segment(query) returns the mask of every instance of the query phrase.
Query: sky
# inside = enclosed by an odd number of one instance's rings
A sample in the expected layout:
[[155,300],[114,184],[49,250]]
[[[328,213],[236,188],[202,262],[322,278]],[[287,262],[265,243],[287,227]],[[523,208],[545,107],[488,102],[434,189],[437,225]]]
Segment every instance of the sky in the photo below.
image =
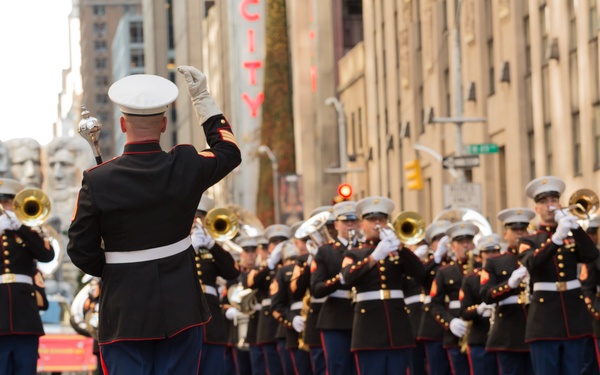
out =
[[69,51],[68,16],[71,10],[71,0],[20,0],[16,1],[2,1],[2,10],[0,14],[0,49],[2,53],[0,60],[0,113],[2,117],[0,124],[0,140],[4,141],[14,138],[27,137],[36,139],[42,145],[46,145],[52,138],[52,127],[57,117],[58,94],[61,90],[62,70],[70,66]]

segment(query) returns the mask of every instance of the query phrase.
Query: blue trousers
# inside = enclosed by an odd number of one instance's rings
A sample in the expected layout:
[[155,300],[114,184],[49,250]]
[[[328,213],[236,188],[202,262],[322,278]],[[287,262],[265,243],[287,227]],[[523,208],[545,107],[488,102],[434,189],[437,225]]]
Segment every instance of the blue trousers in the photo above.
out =
[[250,352],[245,350],[241,350],[236,347],[233,350],[237,372],[238,375],[252,375],[252,369],[250,356]]
[[359,373],[362,375],[391,375],[395,374],[400,375],[406,375],[408,370],[409,370],[412,357],[412,351],[411,347],[406,349],[380,350],[360,350],[355,352],[356,359]]
[[460,348],[456,347],[454,348],[450,348],[446,349],[447,351],[451,367],[452,374],[456,375],[469,374],[470,372],[468,357],[466,354],[460,352]]
[[324,354],[324,350],[320,347],[311,347],[310,350],[311,358],[311,362],[312,368],[314,375],[326,375],[326,364]]
[[260,345],[262,349],[265,360],[265,364],[267,371],[268,375],[284,375],[284,369],[281,357],[280,357],[277,345],[277,343],[270,343],[266,344],[262,344]]
[[424,341],[423,343],[425,347],[426,356],[430,375],[451,375],[451,370],[447,353],[443,346],[442,341]]
[[283,373],[286,375],[294,375],[294,366],[292,358],[290,351],[286,349],[286,339],[277,339],[277,350],[281,359],[283,366]]
[[356,375],[357,371],[354,357],[350,351],[351,343],[351,330],[321,330],[321,339],[323,346],[328,374],[331,375]]
[[600,370],[597,358],[596,346],[597,338],[585,338],[584,361],[581,373],[583,375],[600,375]]
[[518,352],[498,351],[496,354],[498,359],[499,369],[500,375],[532,375],[533,371],[531,363],[531,357],[529,352]]
[[290,356],[293,363],[293,371],[290,375],[313,375],[313,372],[311,364],[311,356],[309,352],[303,350],[297,349],[289,349]]
[[470,366],[472,370],[471,375],[498,375],[498,364],[495,352],[487,352],[484,345],[469,345],[469,358]]
[[579,374],[583,366],[585,339],[578,339],[574,340],[545,340],[535,341],[530,343],[530,350],[533,368],[535,374],[553,375],[572,375]]
[[37,366],[39,342],[39,336],[35,335],[8,335],[4,336],[0,336],[0,374],[35,375]]
[[163,374],[182,374],[197,375],[199,368],[199,364],[202,345],[202,326],[188,329],[170,338],[156,340],[122,341],[100,346],[102,361],[109,375],[127,375],[134,374],[138,375]]
[[425,347],[423,343],[417,342],[415,347],[412,351],[412,356],[410,372],[411,375],[427,375],[426,364],[426,360]]
[[251,345],[249,351],[250,355],[250,359],[252,370],[252,374],[266,374],[266,363],[265,354],[262,347],[258,345]]
[[204,343],[202,346],[200,364],[200,369],[199,374],[223,374],[225,370],[225,353],[226,345],[220,345],[208,344]]

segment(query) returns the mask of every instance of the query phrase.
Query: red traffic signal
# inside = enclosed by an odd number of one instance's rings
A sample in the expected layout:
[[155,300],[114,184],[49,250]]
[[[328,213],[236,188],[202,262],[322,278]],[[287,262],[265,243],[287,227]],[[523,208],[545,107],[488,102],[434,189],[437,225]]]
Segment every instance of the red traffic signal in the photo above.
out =
[[352,195],[353,191],[351,185],[347,183],[343,183],[339,185],[338,189],[338,193],[340,197],[344,200],[345,200],[349,199]]

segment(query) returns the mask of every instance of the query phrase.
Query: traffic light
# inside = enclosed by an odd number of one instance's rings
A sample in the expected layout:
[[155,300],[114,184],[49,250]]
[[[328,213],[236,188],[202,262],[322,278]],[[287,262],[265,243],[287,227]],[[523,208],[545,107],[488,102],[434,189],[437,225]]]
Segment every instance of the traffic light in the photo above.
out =
[[423,190],[423,183],[422,179],[420,163],[418,159],[415,160],[411,161],[404,164],[404,168],[406,172],[405,174],[407,182],[407,188],[410,190]]
[[352,190],[352,186],[347,183],[343,183],[338,186],[338,195],[333,198],[332,203],[333,204],[339,203],[343,201],[349,201],[351,197],[353,192]]

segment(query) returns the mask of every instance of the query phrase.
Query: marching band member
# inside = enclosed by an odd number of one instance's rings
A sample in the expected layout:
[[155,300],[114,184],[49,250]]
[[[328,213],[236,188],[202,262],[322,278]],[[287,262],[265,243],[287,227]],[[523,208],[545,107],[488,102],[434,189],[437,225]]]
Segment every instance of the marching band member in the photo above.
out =
[[40,316],[40,309],[47,308],[48,303],[43,292],[43,280],[36,267],[36,261],[49,262],[54,258],[54,251],[49,242],[44,240],[39,234],[21,223],[13,211],[13,200],[15,196],[24,187],[21,183],[13,179],[1,178],[0,183],[0,203],[5,211],[0,216],[0,234],[2,238],[2,267],[0,271],[0,374],[36,374],[36,368],[38,356],[39,337],[45,334]]
[[[216,281],[218,276],[226,280],[236,279],[240,275],[239,267],[230,253],[225,250],[210,236],[205,227],[206,214],[215,207],[215,202],[204,193],[197,208],[196,219],[201,220],[193,226],[191,234],[191,241],[195,251],[196,272],[212,317],[210,321],[203,326],[203,342],[200,363],[200,373],[213,374],[223,374],[225,367],[224,359],[227,342],[227,328],[225,318],[221,311],[220,298]],[[228,311],[231,316],[235,311]]]
[[479,266],[473,262],[474,255],[470,254],[474,248],[473,238],[479,231],[478,227],[469,221],[461,221],[449,225],[446,231],[446,235],[438,242],[437,249],[444,253],[449,245],[456,256],[456,260],[438,270],[430,290],[431,301],[430,312],[434,318],[445,330],[443,345],[447,352],[453,374],[468,374],[470,370],[467,356],[460,351],[459,339],[463,337],[467,330],[467,324],[460,316],[461,303],[459,299],[459,293],[464,275],[470,272],[469,268]]
[[[588,264],[583,264],[581,270],[579,278],[582,284],[582,288],[588,309],[592,317],[593,337],[590,339],[586,339],[584,358],[584,362],[581,374],[588,375],[600,375],[600,367],[598,363],[598,357],[600,357],[600,352],[598,349],[598,339],[600,336],[600,313],[598,309],[600,306],[599,302],[600,280],[600,257],[595,261]],[[594,244],[598,247],[598,226],[600,218],[597,216],[588,221],[586,232]]]
[[[402,289],[404,293],[404,300],[407,308],[406,311],[409,315],[412,330],[415,337],[417,337],[419,327],[422,315],[423,297],[423,288],[421,283],[415,281],[411,276],[405,275],[402,282],[403,286]],[[410,366],[410,375],[424,375],[427,373],[426,368],[426,360],[425,349],[423,343],[416,341],[415,346],[412,350],[412,358]]]
[[384,197],[367,197],[357,202],[356,211],[360,218],[360,225],[367,241],[358,249],[346,252],[342,265],[341,281],[356,289],[351,349],[355,354],[359,374],[405,374],[409,368],[412,350],[415,346],[415,340],[404,301],[402,287],[403,278],[408,275],[421,282],[425,272],[422,262],[407,248],[403,247],[396,235],[388,226],[388,218],[394,208],[393,201]]
[[432,375],[446,375],[450,374],[450,366],[446,352],[443,346],[443,341],[445,329],[437,323],[429,311],[431,307],[431,297],[430,295],[431,287],[438,269],[451,261],[447,256],[447,246],[442,247],[438,246],[439,241],[446,235],[446,230],[451,222],[444,220],[438,220],[427,227],[425,233],[425,241],[428,245],[429,251],[424,254],[425,262],[424,266],[426,271],[423,283],[423,291],[425,295],[422,307],[421,319],[417,335],[417,341],[422,342],[425,348],[426,356],[429,372]]
[[[294,238],[294,248],[286,247],[283,266],[279,269],[270,289],[272,304],[272,315],[285,330],[285,350],[289,352],[291,356],[293,367],[292,373],[299,375],[312,375],[311,359],[308,351],[304,348],[299,347],[301,334],[305,331],[305,319],[300,312],[309,308],[304,303],[305,294],[308,289],[310,280],[302,277],[301,270],[306,269],[309,255],[306,245],[307,238]],[[290,232],[295,233],[297,228],[293,225]]]
[[[468,356],[472,375],[493,375],[498,374],[498,368],[496,354],[493,352],[487,352],[485,347],[490,327],[490,317],[494,307],[482,301],[480,294],[480,280],[482,268],[478,267],[470,273],[464,276],[459,294],[459,299],[461,302],[461,318],[466,321],[472,322],[468,334]],[[501,249],[500,242],[500,237],[496,234],[481,237],[478,241],[477,248],[481,257],[483,268],[489,258],[499,254]]]
[[110,87],[108,95],[121,109],[120,125],[127,141],[122,155],[84,172],[83,180],[70,228],[67,252],[73,263],[85,273],[102,278],[99,336],[103,366],[109,375],[157,373],[197,374],[202,343],[202,326],[211,318],[195,269],[195,253],[190,240],[190,230],[199,201],[204,191],[219,181],[241,163],[241,154],[230,126],[207,89],[206,76],[195,67],[181,66],[177,70],[183,74],[199,122],[203,127],[209,148],[199,153],[192,145],[177,145],[168,152],[162,151],[159,141],[167,126],[165,113],[178,94],[177,86],[167,79],[155,75],[136,74],[122,78]]
[[530,346],[533,369],[535,374],[579,374],[582,366],[585,339],[593,333],[577,273],[577,263],[588,263],[598,259],[598,251],[588,235],[580,228],[576,217],[562,212],[559,199],[566,186],[562,180],[552,175],[532,180],[526,187],[526,195],[535,201],[535,211],[540,217],[540,226],[534,235],[520,238],[518,259],[527,268],[533,287],[533,293],[528,310],[526,330],[526,341]]
[[531,220],[535,217],[535,212],[526,208],[509,208],[499,212],[497,216],[504,226],[504,239],[508,245],[507,251],[496,257],[488,259],[482,272],[480,282],[480,290],[483,302],[496,305],[494,312],[493,322],[486,346],[486,350],[497,353],[500,375],[509,375],[532,374],[531,360],[529,350],[529,345],[525,343],[525,331],[527,316],[527,294],[526,289],[530,286],[523,281],[527,275],[526,270],[519,262],[517,258],[518,244],[519,239],[528,234],[527,229]]
[[257,337],[257,345],[259,345],[266,362],[266,369],[270,375],[283,374],[283,360],[278,351],[276,336],[278,324],[271,314],[271,301],[269,291],[270,285],[275,276],[283,255],[283,248],[286,242],[291,236],[291,231],[289,226],[281,224],[275,224],[266,228],[264,235],[268,241],[267,251],[264,253],[266,260],[262,261],[260,266],[250,271],[247,277],[245,287],[253,289],[258,289],[258,297],[262,305],[258,320]]
[[321,332],[321,339],[323,346],[328,375],[337,375],[356,374],[356,368],[351,351],[352,325],[353,310],[350,286],[342,283],[340,276],[344,254],[349,248],[353,249],[358,247],[357,236],[350,238],[351,231],[358,233],[358,220],[356,210],[356,202],[350,201],[344,201],[333,205],[334,225],[337,235],[334,242],[321,246],[314,257],[311,267],[311,295],[315,298],[327,298],[321,307],[316,326]]

